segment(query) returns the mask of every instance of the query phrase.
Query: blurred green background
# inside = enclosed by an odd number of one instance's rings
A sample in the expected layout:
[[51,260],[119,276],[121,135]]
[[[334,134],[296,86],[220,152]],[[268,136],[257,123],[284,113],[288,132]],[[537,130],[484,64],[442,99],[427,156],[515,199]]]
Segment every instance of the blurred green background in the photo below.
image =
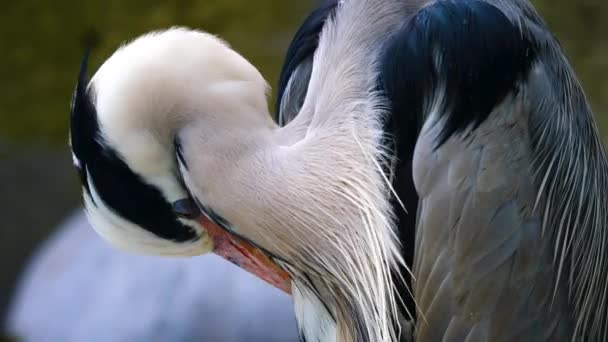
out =
[[[194,27],[218,34],[260,69],[271,85],[275,85],[286,48],[296,28],[314,5],[314,1],[290,0],[177,0],[171,1],[141,0],[78,1],[74,0],[30,1],[1,1],[0,6],[0,40],[2,47],[0,58],[0,231],[1,248],[0,267],[0,308],[5,309],[18,272],[35,247],[64,217],[80,205],[79,190],[75,173],[71,170],[71,157],[67,147],[69,104],[80,59],[86,46],[93,46],[90,70],[95,70],[121,42],[131,39],[147,31],[177,25]],[[565,48],[588,95],[604,132],[608,132],[608,121],[599,113],[608,113],[608,4],[607,0],[535,0],[535,4]]]

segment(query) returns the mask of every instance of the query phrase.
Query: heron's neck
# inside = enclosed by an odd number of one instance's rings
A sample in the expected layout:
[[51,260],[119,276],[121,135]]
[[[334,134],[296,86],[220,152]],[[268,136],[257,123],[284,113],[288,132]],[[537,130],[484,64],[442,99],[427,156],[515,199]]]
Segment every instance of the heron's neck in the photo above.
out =
[[[394,328],[398,304],[393,289],[393,272],[403,263],[393,227],[389,183],[384,176],[381,164],[385,155],[380,142],[384,133],[381,126],[383,100],[374,92],[376,76],[374,54],[379,44],[378,37],[398,24],[397,9],[403,6],[401,1],[391,1],[384,8],[376,1],[348,1],[334,19],[328,20],[321,36],[306,100],[297,117],[287,126],[280,128],[264,121],[268,114],[255,113],[247,117],[252,122],[242,123],[192,126],[191,133],[197,139],[195,162],[190,165],[193,174],[207,179],[195,195],[228,221],[236,232],[252,241],[281,260],[294,279],[294,286],[302,295],[296,296],[296,307],[303,308],[299,323],[308,340],[316,341],[328,331],[314,326],[327,320],[306,319],[325,313],[335,321],[335,333],[337,341],[395,341]],[[374,25],[350,25],[364,19]],[[209,127],[222,127],[229,130],[214,130]]]
[[[181,134],[186,136],[185,141],[196,141],[196,153],[184,153],[192,157],[188,171],[201,180],[195,196],[229,222],[235,231],[282,260],[295,281],[294,286],[302,290],[302,296],[296,296],[302,325],[323,324],[323,330],[316,327],[302,329],[326,334],[328,330],[337,330],[341,341],[359,340],[360,336],[384,336],[392,323],[393,307],[391,269],[398,261],[399,250],[393,233],[387,187],[378,163],[376,141],[381,132],[371,129],[358,129],[356,124],[347,120],[312,129],[304,123],[280,128],[261,119],[244,125],[231,126],[229,131],[210,130],[208,125],[188,125]],[[310,319],[313,317],[333,317],[337,324],[335,328],[323,319]]]

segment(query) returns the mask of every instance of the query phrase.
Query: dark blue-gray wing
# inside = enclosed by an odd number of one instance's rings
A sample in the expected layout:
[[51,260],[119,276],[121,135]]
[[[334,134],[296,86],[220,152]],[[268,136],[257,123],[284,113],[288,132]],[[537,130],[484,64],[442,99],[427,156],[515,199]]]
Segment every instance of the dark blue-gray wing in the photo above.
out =
[[286,55],[279,79],[276,107],[276,120],[281,126],[286,124],[294,118],[298,113],[305,99],[312,69],[313,60],[313,56],[318,46],[319,39],[319,35],[323,27],[328,16],[332,15],[337,5],[337,0],[330,0],[325,2],[308,16],[297,31],[291,42]]
[[535,45],[502,10],[482,1],[439,1],[419,11],[397,35],[388,49],[383,62],[385,86],[394,106],[405,108],[404,115],[416,116],[422,125],[413,156],[413,179],[420,199],[414,261],[414,293],[419,308],[415,336],[417,341],[555,341],[568,339],[566,332],[570,325],[566,296],[559,287],[554,298],[553,248],[542,235],[540,215],[534,209],[538,192],[533,181],[532,152],[528,124],[530,110],[527,104],[526,81],[536,64]]

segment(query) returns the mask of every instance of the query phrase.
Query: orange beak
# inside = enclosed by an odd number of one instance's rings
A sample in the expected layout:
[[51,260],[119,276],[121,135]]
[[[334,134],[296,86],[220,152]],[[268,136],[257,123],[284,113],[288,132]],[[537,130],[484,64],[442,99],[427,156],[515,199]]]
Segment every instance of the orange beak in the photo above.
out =
[[221,228],[204,216],[198,218],[200,224],[205,227],[214,244],[214,253],[220,256],[243,269],[251,273],[288,294],[291,294],[291,280],[289,274],[269,258],[256,247]]

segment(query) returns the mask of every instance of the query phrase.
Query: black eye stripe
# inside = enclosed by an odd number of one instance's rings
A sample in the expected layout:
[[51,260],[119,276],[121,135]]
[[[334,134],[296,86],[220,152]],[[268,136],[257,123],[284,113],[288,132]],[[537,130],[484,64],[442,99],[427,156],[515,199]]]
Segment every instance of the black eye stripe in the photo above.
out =
[[71,115],[71,145],[75,160],[78,160],[80,167],[77,168],[83,186],[91,198],[90,183],[94,186],[101,200],[118,215],[161,238],[181,242],[199,239],[195,230],[181,223],[173,213],[171,204],[166,200],[160,190],[144,181],[140,176],[133,172],[114,149],[99,139],[101,135],[94,103],[94,87],[86,88],[86,54],[81,69],[78,83],[73,97]]

